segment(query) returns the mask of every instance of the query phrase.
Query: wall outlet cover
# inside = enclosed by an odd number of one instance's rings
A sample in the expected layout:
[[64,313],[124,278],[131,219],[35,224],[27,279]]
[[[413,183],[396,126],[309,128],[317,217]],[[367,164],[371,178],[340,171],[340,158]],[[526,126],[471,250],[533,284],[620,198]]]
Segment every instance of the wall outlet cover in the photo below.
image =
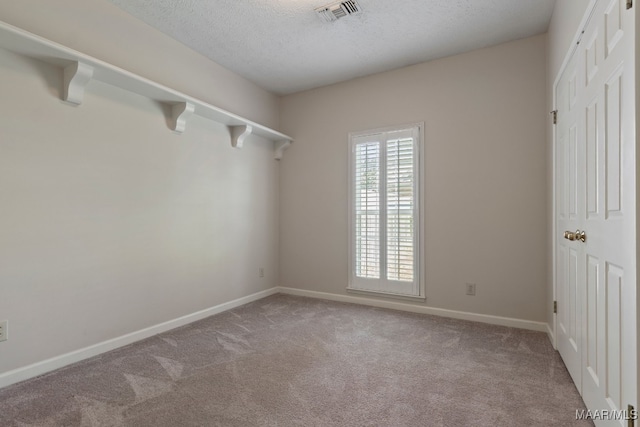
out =
[[466,283],[466,295],[475,296],[476,294],[476,284],[472,283]]

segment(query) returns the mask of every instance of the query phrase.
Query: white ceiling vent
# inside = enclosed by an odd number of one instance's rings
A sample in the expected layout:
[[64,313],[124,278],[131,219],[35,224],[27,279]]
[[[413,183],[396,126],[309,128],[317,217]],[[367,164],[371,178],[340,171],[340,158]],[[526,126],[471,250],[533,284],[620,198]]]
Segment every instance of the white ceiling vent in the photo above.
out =
[[361,9],[358,3],[354,0],[348,0],[333,3],[316,9],[315,10],[322,20],[326,22],[330,22],[335,21],[346,16],[356,14],[361,12]]

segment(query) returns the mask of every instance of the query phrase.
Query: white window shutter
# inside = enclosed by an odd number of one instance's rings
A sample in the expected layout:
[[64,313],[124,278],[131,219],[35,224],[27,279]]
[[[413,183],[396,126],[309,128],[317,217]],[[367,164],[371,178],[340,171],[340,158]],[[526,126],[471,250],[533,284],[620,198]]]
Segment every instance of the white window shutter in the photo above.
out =
[[387,193],[387,278],[391,280],[406,281],[412,282],[414,277],[414,248],[415,244],[414,225],[414,172],[415,154],[413,138],[405,138],[387,140],[387,170],[386,177]]
[[349,289],[407,296],[422,297],[419,281],[419,222],[420,140],[420,132],[418,126],[409,128],[398,128],[375,132],[355,134],[350,134],[350,174],[351,178],[350,201],[351,208],[350,237],[350,278]]
[[380,278],[380,143],[376,141],[367,141],[355,145],[355,197],[354,202],[355,214],[356,252],[355,256],[356,264],[356,276],[364,278]]

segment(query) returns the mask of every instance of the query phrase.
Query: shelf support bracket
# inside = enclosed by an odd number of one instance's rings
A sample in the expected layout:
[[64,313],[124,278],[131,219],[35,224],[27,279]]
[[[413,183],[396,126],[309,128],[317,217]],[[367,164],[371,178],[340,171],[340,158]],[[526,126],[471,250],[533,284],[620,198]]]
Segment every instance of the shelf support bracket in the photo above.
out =
[[172,121],[171,128],[175,132],[180,134],[183,133],[186,128],[186,123],[195,110],[195,104],[188,102],[180,102],[171,106],[171,117]]
[[80,105],[83,100],[85,89],[87,85],[93,76],[94,68],[82,62],[77,61],[64,68],[63,77],[64,89],[63,100],[76,105]]
[[232,146],[236,148],[242,148],[245,141],[248,136],[252,133],[253,127],[250,125],[242,125],[240,126],[230,126],[231,142]]
[[281,160],[283,156],[285,150],[292,144],[292,140],[283,140],[275,142],[275,154],[274,158],[277,160]]

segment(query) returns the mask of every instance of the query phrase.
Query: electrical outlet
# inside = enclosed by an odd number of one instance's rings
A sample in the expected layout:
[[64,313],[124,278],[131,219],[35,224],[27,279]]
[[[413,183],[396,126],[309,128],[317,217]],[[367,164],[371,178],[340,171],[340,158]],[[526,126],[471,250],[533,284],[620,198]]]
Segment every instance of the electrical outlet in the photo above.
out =
[[466,283],[466,295],[473,296],[477,295],[476,294],[476,284],[472,283]]
[[0,341],[6,341],[8,338],[8,320],[2,320],[4,321],[0,321]]
[[261,267],[259,269],[259,277],[262,278],[264,277],[264,269],[265,268]]

